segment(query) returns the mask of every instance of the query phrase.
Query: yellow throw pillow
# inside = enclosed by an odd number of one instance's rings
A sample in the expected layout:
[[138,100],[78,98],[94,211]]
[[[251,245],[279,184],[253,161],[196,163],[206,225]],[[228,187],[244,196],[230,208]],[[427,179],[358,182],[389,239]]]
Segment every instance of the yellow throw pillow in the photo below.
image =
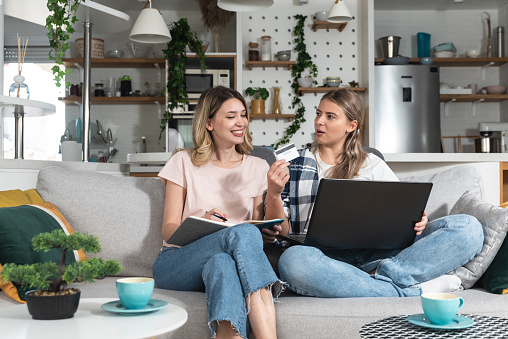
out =
[[[28,205],[39,209],[44,212],[56,221],[61,228],[66,234],[70,234],[74,232],[70,225],[55,205],[48,202],[43,202],[36,204],[32,205]],[[20,299],[17,289],[12,283],[3,281],[0,278],[0,289],[9,297],[19,302],[24,303],[24,301]],[[75,259],[81,261],[86,260],[87,258],[83,250],[75,251]],[[0,261],[0,276],[3,268]],[[21,197],[18,192],[13,194]],[[22,207],[16,206],[11,206],[14,208],[20,208]],[[25,241],[29,241],[28,239]]]
[[40,196],[35,189],[31,189],[23,191],[18,189],[15,190],[0,191],[0,208],[5,207],[13,207],[28,204],[38,204],[44,202],[44,201]]

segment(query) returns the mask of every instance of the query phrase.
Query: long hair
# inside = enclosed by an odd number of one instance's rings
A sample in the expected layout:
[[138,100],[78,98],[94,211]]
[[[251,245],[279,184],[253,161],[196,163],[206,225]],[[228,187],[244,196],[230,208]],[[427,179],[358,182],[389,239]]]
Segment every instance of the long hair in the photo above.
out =
[[[362,122],[364,109],[360,97],[353,91],[346,89],[337,89],[326,93],[321,100],[330,100],[341,108],[344,112],[349,122],[357,120],[357,128],[348,134],[345,141],[343,152],[338,155],[339,162],[327,171],[327,177],[341,179],[351,179],[357,176],[367,157],[367,153],[362,148],[360,137],[360,127]],[[314,154],[319,150],[319,144],[314,142],[311,149]]]
[[[204,91],[201,95],[195,110],[192,127],[193,148],[189,150],[191,160],[195,166],[200,166],[208,162],[214,149],[213,140],[210,132],[206,127],[208,120],[214,118],[217,112],[226,101],[230,99],[237,99],[241,101],[246,110],[247,120],[250,116],[245,100],[241,94],[235,90],[222,86],[217,86]],[[253,148],[252,143],[252,138],[247,125],[244,135],[244,142],[235,146],[236,151],[241,154],[249,154]]]

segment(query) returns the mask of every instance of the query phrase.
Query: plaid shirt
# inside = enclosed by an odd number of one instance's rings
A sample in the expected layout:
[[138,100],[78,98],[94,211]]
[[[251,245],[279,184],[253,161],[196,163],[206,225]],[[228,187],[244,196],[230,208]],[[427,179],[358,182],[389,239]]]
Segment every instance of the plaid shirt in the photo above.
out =
[[314,156],[310,150],[304,149],[298,151],[300,156],[290,162],[290,179],[286,184],[282,194],[282,198],[285,212],[291,227],[290,233],[298,234],[301,233],[306,233],[306,227],[307,221],[310,217],[311,210],[315,200],[319,184],[317,163]]

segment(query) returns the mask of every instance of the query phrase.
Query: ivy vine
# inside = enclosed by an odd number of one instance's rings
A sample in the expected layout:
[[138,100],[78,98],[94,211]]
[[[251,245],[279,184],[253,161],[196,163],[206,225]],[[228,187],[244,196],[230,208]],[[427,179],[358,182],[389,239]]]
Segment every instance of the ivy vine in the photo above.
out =
[[[291,108],[296,109],[295,117],[290,125],[284,130],[283,135],[276,143],[271,145],[276,149],[281,145],[289,143],[292,136],[299,130],[301,126],[306,120],[304,116],[305,112],[305,107],[302,103],[298,93],[299,85],[297,79],[309,75],[315,79],[318,74],[317,67],[313,62],[311,57],[307,51],[307,47],[305,43],[305,32],[304,32],[306,16],[298,14],[293,17],[298,21],[293,31],[293,34],[295,46],[294,50],[297,52],[296,64],[292,67],[292,76],[293,80],[291,86],[294,92],[294,95]],[[313,80],[313,84],[317,84],[317,80]],[[302,73],[307,72],[306,75]]]
[[184,107],[188,103],[188,95],[186,89],[185,77],[186,61],[186,46],[188,45],[191,50],[195,51],[200,60],[200,66],[202,71],[206,70],[205,60],[206,56],[202,48],[202,42],[197,38],[197,34],[191,30],[186,17],[181,19],[171,24],[170,28],[171,40],[163,51],[168,62],[168,81],[167,86],[168,104],[167,109],[164,113],[161,122],[160,128],[159,141],[161,140],[162,134],[172,119],[172,111],[176,109]]
[[[76,13],[81,2],[86,0],[47,0],[47,7],[50,13],[50,14],[46,19],[46,27],[49,29],[47,35],[51,49],[49,53],[49,59],[57,63],[51,69],[53,73],[55,82],[57,87],[60,87],[63,79],[73,71],[69,68],[64,68],[62,59],[64,58],[66,52],[69,48],[69,41],[72,35],[75,31],[73,24],[78,21]],[[65,82],[66,87],[70,85],[70,82]]]

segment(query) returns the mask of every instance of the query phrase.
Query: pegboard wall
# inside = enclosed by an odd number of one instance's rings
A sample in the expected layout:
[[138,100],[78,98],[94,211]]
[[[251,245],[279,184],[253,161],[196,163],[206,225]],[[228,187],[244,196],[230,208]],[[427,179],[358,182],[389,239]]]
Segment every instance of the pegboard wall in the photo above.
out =
[[[297,22],[294,16],[299,14],[308,16],[305,22],[305,40],[308,52],[318,68],[317,86],[325,85],[326,76],[340,76],[344,84],[354,80],[359,82],[359,33],[357,27],[357,3],[353,0],[344,0],[355,20],[349,21],[342,33],[335,29],[318,29],[315,33],[311,28],[317,11],[328,11],[332,5],[334,1],[314,0],[302,5],[296,0],[277,0],[271,7],[266,10],[242,14],[242,47],[244,60],[238,60],[244,64],[248,57],[248,42],[261,42],[261,36],[267,35],[271,37],[271,44],[272,60],[276,60],[275,55],[278,51],[291,50],[291,60],[296,60],[297,55],[294,50],[293,30]],[[265,112],[271,113],[274,96],[273,87],[280,87],[282,114],[294,114],[297,110],[290,107],[294,96],[291,86],[292,80],[291,71],[286,68],[253,68],[251,72],[244,65],[242,74],[243,82],[239,88],[242,92],[246,87],[266,87],[270,92],[270,96],[267,100]],[[283,132],[290,123],[286,118],[252,120],[249,127],[256,145],[271,145],[281,138]],[[299,149],[314,140],[314,127],[313,122],[316,109],[323,94],[306,94],[300,98],[306,109],[305,115],[306,121],[300,129],[291,140]],[[251,98],[246,97],[248,104]]]

